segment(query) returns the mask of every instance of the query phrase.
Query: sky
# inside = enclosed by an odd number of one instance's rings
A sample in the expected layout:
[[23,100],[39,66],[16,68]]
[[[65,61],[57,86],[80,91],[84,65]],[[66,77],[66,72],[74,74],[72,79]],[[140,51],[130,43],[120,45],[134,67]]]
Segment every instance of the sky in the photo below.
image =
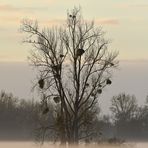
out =
[[75,6],[81,6],[83,15],[85,19],[93,19],[98,26],[102,26],[108,38],[112,40],[112,45],[111,43],[110,48],[120,51],[119,58],[129,60],[133,59],[148,60],[147,40],[148,41],[147,35],[148,29],[148,19],[147,15],[148,7],[148,0],[41,0],[0,0],[0,53],[0,61],[25,61],[28,53],[27,47],[21,44],[21,39],[22,35],[19,31],[21,20],[25,18],[37,20],[39,21],[39,25],[44,26],[50,26],[53,24],[62,23],[66,18],[66,13],[68,9],[71,9]]
[[26,45],[22,43],[23,35],[19,30],[21,23],[21,21],[25,18],[36,20],[38,20],[40,26],[50,27],[57,24],[62,23],[66,20],[66,16],[67,10],[71,9],[75,6],[81,6],[82,10],[83,16],[86,20],[94,20],[97,27],[101,26],[106,33],[106,37],[112,41],[109,47],[110,50],[115,50],[120,52],[118,58],[121,64],[119,64],[119,70],[116,71],[114,77],[114,84],[109,89],[105,90],[105,94],[103,96],[104,100],[103,103],[109,105],[109,99],[112,95],[117,94],[121,92],[127,92],[131,94],[135,94],[140,102],[142,102],[148,93],[148,78],[147,80],[148,72],[148,36],[147,38],[148,30],[148,0],[10,0],[0,0],[0,88],[11,92],[15,94],[21,98],[28,98],[32,95],[30,89],[32,85],[31,81],[35,78],[35,75],[29,66],[27,62],[27,57],[31,48],[31,46]]

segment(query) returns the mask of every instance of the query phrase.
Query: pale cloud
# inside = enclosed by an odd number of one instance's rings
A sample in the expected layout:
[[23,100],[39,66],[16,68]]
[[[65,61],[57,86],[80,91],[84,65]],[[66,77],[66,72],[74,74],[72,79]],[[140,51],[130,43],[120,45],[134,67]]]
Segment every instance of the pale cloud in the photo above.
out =
[[20,9],[15,7],[11,5],[6,4],[8,5],[0,5],[0,11],[18,11]]
[[18,56],[0,56],[0,62],[22,62],[26,61],[26,59],[22,59],[22,57],[18,58]]
[[[117,19],[105,18],[101,18],[103,19],[96,19],[94,22],[95,24],[100,25],[118,25],[119,24],[119,20]],[[66,23],[66,19],[51,19],[53,20],[42,21],[43,25],[51,27],[54,26],[60,25],[64,25]],[[90,20],[85,20],[88,22],[90,22]]]
[[99,19],[95,20],[96,25],[97,24],[106,25],[118,25],[119,24],[119,20],[118,19],[106,18],[101,18],[103,19]]
[[120,62],[125,62],[132,63],[136,63],[134,64],[138,63],[141,64],[139,63],[144,63],[148,64],[148,59],[120,59]]
[[[9,31],[10,29],[12,30],[13,28],[13,31],[15,26],[16,28],[16,24],[18,28],[19,26],[20,25],[22,20],[24,19],[23,16],[20,16],[16,17],[18,16],[8,17],[9,16],[5,17],[1,17],[0,15],[0,30],[7,31],[9,27]],[[36,16],[31,16],[33,17],[29,17],[29,20],[36,21],[34,20],[38,20],[39,26],[42,28],[47,27],[60,26],[64,26],[66,23],[66,19],[49,19],[51,20],[47,19],[48,20],[44,19],[39,20],[34,17]],[[119,24],[119,20],[115,19],[107,19],[103,18],[105,19],[101,18],[103,19],[98,19],[94,21],[95,25],[106,25],[110,26],[108,25],[114,26]],[[92,21],[90,20],[86,20],[86,22],[90,23]],[[11,24],[11,28],[10,26]]]
[[51,19],[53,20],[43,21],[43,24],[51,27],[52,26],[63,25],[64,24],[66,20],[62,19]]
[[121,4],[115,5],[115,7],[120,8],[125,8],[123,9],[130,8],[148,8],[148,4],[128,4],[125,3]]
[[117,4],[116,3],[115,8],[119,8],[124,9],[122,8],[126,9],[124,8],[129,8],[129,5],[127,4]]
[[0,11],[11,12],[27,12],[40,11],[44,11],[49,8],[45,7],[16,7],[12,5],[8,4],[10,5],[7,4],[5,5],[0,5]]
[[2,29],[8,32],[8,31],[17,30],[16,26],[17,27],[19,27],[20,24],[22,19],[23,19],[23,16],[20,15],[16,16],[18,15],[14,16],[0,16],[0,25]]
[[13,55],[13,52],[10,56],[6,51],[4,54],[3,52],[0,56],[0,62],[4,62],[8,61],[6,62],[11,61],[21,61],[21,59],[20,59],[16,56]]
[[0,23],[8,23],[8,22],[12,23],[16,23],[20,22],[20,17],[0,17]]
[[134,4],[136,5],[132,4],[134,5],[129,5],[129,7],[132,7],[135,8],[133,7],[138,8],[148,8],[148,4]]
[[[0,16],[0,30],[9,26],[10,28],[10,25],[17,25],[21,24],[21,21],[25,19],[22,15],[15,15],[13,16]],[[33,15],[31,16],[30,16],[27,18],[25,18],[33,21],[39,20],[38,21],[39,25],[42,27],[49,27],[62,25],[66,23],[66,19],[50,19],[52,20],[46,19],[48,20],[44,19],[38,19]],[[11,27],[12,29],[12,26]]]

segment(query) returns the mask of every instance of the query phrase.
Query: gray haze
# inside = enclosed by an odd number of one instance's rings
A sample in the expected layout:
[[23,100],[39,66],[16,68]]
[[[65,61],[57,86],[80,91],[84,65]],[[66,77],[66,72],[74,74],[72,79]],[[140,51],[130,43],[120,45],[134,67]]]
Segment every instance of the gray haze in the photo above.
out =
[[[119,68],[114,72],[113,77],[113,84],[105,89],[101,97],[100,98],[100,102],[101,108],[104,113],[108,113],[110,104],[110,100],[113,95],[116,95],[122,92],[133,94],[136,96],[139,103],[142,104],[144,103],[145,99],[148,94],[148,61],[121,61],[119,65]],[[35,80],[36,76],[35,71],[32,70],[28,63],[21,63],[16,62],[16,63],[1,62],[0,65],[0,90],[4,90],[7,92],[11,92],[16,96],[20,98],[30,99],[34,97],[34,99],[37,99],[36,94],[31,92],[31,87],[32,89],[33,83],[31,83]]]

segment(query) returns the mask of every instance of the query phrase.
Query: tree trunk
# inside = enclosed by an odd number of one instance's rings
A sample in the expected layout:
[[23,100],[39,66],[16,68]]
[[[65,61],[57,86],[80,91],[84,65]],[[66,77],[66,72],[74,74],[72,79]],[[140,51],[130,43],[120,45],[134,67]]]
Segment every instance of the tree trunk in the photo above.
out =
[[78,144],[79,139],[78,136],[78,121],[76,116],[75,126],[74,131],[74,143],[77,144]]
[[78,126],[78,100],[76,100],[75,105],[75,110],[74,123],[73,134],[74,132],[74,143],[77,144],[78,144],[79,138],[79,134],[78,136],[79,131]]
[[65,127],[66,123],[64,122],[65,120],[64,110],[63,101],[61,104],[61,113],[62,121],[61,125],[62,123],[61,136],[60,134],[61,145],[65,145],[66,143],[66,130],[65,132],[66,125]]

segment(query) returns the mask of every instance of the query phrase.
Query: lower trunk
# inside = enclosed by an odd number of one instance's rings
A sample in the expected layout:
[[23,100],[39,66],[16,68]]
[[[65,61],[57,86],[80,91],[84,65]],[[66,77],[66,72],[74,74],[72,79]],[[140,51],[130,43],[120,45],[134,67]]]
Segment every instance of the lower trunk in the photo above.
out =
[[78,122],[77,113],[76,113],[73,126],[73,140],[74,144],[78,144],[79,139],[78,130]]

